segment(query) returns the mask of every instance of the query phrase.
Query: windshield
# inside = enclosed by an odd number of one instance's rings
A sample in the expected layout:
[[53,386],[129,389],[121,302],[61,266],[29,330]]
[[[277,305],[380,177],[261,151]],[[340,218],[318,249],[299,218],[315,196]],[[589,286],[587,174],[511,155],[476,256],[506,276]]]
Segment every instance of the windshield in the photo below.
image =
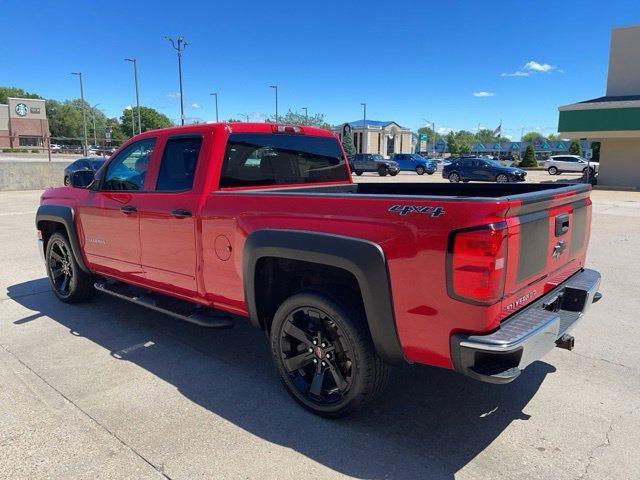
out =
[[240,133],[229,135],[222,168],[220,187],[260,186],[349,181],[348,173],[338,141],[331,137],[278,134]]
[[382,155],[378,154],[374,154],[373,157],[374,160],[377,161],[383,161],[384,159]]

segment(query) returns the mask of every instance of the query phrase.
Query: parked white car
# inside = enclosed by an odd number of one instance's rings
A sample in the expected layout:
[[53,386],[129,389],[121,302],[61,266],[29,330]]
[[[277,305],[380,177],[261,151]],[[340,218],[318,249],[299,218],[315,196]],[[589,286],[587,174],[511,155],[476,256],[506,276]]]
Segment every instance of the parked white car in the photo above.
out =
[[599,166],[599,162],[588,162],[588,160],[576,155],[559,155],[555,156],[552,156],[549,160],[545,161],[545,168],[550,175],[558,175],[564,172],[585,172],[588,166],[591,170],[590,175],[598,172]]

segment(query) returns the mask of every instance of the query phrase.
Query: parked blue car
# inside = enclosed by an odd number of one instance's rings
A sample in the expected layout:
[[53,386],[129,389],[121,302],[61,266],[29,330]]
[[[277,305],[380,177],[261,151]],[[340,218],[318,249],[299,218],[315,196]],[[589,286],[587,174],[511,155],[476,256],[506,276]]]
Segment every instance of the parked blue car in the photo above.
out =
[[437,162],[425,158],[418,154],[396,154],[392,159],[397,162],[401,171],[415,171],[417,174],[422,175],[426,173],[431,176],[437,169]]
[[455,160],[450,164],[443,167],[442,175],[452,183],[456,183],[460,181],[467,182],[472,180],[477,181],[483,181],[496,182],[500,183],[525,181],[526,172],[519,168],[502,166],[498,161],[481,158],[461,158]]

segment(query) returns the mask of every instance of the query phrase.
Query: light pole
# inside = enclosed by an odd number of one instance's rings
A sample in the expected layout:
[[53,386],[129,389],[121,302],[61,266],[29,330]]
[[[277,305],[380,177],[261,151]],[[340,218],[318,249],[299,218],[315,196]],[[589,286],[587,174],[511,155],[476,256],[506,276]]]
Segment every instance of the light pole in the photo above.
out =
[[248,114],[241,113],[237,114],[243,117],[245,117],[245,120],[248,124],[249,120],[249,114]]
[[217,123],[219,121],[218,116],[218,93],[216,92],[212,93],[209,94],[212,96],[214,96],[215,100],[215,117]]
[[365,150],[364,146],[366,129],[366,111],[367,105],[365,101],[360,104],[363,108],[363,129],[362,140],[360,143],[360,147],[361,153],[367,153]]
[[305,125],[308,125],[308,108],[306,107],[302,107],[302,108],[305,112]]
[[271,88],[275,89],[275,123],[278,123],[278,86],[276,85],[270,85],[270,89]]
[[82,109],[83,122],[84,138],[84,147],[83,151],[85,156],[87,156],[88,145],[87,136],[87,130],[86,119],[85,106],[83,88],[82,72],[71,72],[71,74],[79,77]]
[[170,42],[172,46],[177,53],[178,60],[179,80],[180,98],[181,120],[181,125],[184,125],[184,109],[183,96],[182,73],[181,63],[182,53],[188,44],[185,40],[183,36],[178,36],[175,42],[172,38],[166,36],[165,39]]
[[141,133],[141,117],[139,97],[139,91],[137,71],[137,59],[133,58],[125,58],[125,61],[131,62],[133,65],[136,96],[136,102],[138,121],[138,133]]

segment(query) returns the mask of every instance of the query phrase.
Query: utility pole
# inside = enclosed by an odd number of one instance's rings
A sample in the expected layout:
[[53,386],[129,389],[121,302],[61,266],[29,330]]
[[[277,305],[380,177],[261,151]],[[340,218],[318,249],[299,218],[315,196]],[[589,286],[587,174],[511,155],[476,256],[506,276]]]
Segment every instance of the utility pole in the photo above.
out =
[[214,96],[215,100],[215,117],[217,123],[219,121],[218,116],[218,93],[216,92],[212,93],[209,94],[212,96]]
[[361,153],[367,153],[364,147],[365,143],[366,123],[366,110],[367,106],[366,102],[364,102],[359,105],[363,106],[363,128],[362,139],[360,143],[360,147]]
[[133,63],[134,77],[136,97],[136,102],[138,121],[138,133],[142,133],[141,126],[141,117],[139,97],[139,91],[137,71],[137,59],[133,58],[127,58],[124,60]]
[[279,118],[278,117],[278,86],[276,85],[270,85],[270,89],[271,88],[275,89],[275,123],[278,123]]
[[87,156],[88,152],[87,129],[86,120],[85,103],[84,98],[83,87],[82,72],[71,72],[71,74],[79,77],[82,109],[83,124],[84,136],[84,145],[83,152],[84,156]]
[[237,114],[243,117],[245,117],[245,120],[248,124],[249,120],[249,114],[248,114],[241,113]]
[[98,103],[91,107],[92,109],[92,121],[93,125],[94,141],[94,146],[96,147],[98,146],[97,139],[96,125],[95,114],[95,110],[100,103]]
[[308,125],[308,108],[306,107],[302,107],[302,108],[305,112],[305,125]]
[[183,89],[182,78],[182,71],[181,62],[182,54],[188,44],[185,40],[183,36],[178,36],[175,42],[172,38],[166,36],[165,39],[170,42],[172,46],[177,53],[178,61],[179,79],[180,101],[181,121],[181,125],[184,125],[184,119],[185,121],[184,112]]

